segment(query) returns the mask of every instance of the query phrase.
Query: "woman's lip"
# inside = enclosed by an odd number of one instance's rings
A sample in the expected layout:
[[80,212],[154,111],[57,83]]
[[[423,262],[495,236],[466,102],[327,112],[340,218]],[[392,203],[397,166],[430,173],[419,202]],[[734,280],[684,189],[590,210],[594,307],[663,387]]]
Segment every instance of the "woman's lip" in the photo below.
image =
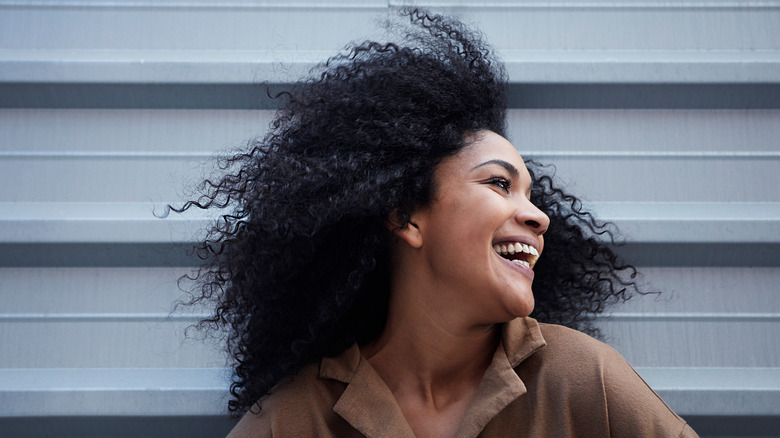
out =
[[493,252],[501,261],[510,265],[510,267],[519,271],[528,277],[533,280],[535,275],[534,271],[530,268],[524,266],[502,257],[498,253]]

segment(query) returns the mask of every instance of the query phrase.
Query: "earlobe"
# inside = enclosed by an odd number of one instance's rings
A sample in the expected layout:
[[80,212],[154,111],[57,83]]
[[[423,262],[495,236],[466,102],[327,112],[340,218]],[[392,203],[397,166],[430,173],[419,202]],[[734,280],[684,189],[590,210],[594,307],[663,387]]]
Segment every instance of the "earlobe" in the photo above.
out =
[[404,241],[412,247],[415,248],[421,248],[423,241],[419,226],[411,220],[402,226],[402,222],[397,210],[393,210],[386,220],[385,224],[388,229],[389,230],[400,239]]
[[402,228],[397,228],[393,229],[394,234],[404,241],[412,247],[418,249],[422,247],[423,241],[419,228],[414,222],[410,222]]

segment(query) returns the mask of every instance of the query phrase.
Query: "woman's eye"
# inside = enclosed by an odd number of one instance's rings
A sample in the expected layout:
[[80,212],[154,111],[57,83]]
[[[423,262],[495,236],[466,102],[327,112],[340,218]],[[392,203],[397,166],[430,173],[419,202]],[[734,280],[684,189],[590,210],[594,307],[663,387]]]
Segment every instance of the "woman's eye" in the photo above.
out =
[[490,180],[490,183],[500,188],[504,191],[508,193],[511,186],[511,180],[506,179],[506,178],[499,177],[495,177]]

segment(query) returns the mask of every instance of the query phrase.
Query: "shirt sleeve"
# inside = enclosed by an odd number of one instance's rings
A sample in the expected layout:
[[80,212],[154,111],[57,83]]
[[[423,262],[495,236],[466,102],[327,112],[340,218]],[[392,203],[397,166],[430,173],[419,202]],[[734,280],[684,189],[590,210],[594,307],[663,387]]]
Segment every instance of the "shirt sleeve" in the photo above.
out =
[[608,353],[604,359],[603,368],[603,382],[611,437],[674,437],[687,438],[699,436],[679,416],[668,407],[665,403],[618,353],[610,348]]

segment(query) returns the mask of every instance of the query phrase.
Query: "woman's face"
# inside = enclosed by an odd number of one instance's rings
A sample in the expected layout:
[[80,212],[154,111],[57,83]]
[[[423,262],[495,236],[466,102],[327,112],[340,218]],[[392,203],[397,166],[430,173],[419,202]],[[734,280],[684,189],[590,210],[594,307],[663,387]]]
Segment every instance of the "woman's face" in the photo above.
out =
[[438,295],[437,306],[442,310],[448,306],[471,322],[491,324],[530,314],[535,304],[531,288],[534,275],[532,268],[543,248],[543,235],[549,224],[549,218],[530,202],[531,179],[521,156],[506,139],[490,131],[481,131],[472,137],[472,142],[457,154],[442,161],[434,172],[435,196],[430,204],[415,211],[410,218],[420,237],[416,266],[424,270],[435,286],[432,293]]

